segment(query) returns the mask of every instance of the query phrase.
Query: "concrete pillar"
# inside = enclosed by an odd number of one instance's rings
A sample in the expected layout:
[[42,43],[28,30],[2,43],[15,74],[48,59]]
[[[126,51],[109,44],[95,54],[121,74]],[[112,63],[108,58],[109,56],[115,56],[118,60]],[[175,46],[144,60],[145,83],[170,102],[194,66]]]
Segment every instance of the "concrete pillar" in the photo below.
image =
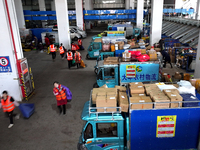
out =
[[125,3],[125,9],[130,9],[130,0],[126,0]]
[[143,14],[144,8],[144,0],[138,0],[137,3],[137,9],[136,22],[136,26],[139,28],[143,29],[143,16],[144,12]]
[[51,3],[51,11],[55,11],[56,10],[55,7],[55,0],[52,0]]
[[85,10],[93,10],[93,1],[91,0],[85,0],[85,2],[84,6]]
[[[195,78],[200,78],[200,68],[199,70],[200,66],[200,38],[198,39],[198,45],[196,58],[196,63],[194,75]],[[199,36],[200,37],[200,31],[199,33]]]
[[[46,11],[46,9],[45,0],[38,0],[39,6],[39,10],[42,11]],[[46,21],[42,21],[42,26],[45,27]],[[45,16],[46,16],[46,15],[45,14]]]
[[130,0],[130,8],[133,9],[134,9],[135,5],[135,0]]
[[152,0],[151,3],[151,21],[150,36],[150,44],[153,45],[155,43],[159,42],[160,38],[161,39],[162,30],[162,26],[163,10],[163,0]]
[[200,0],[197,0],[197,4],[195,12],[196,12],[195,17],[195,19],[200,20]]
[[83,0],[75,0],[76,14],[76,23],[79,28],[83,30],[84,29],[84,25],[83,12]]
[[69,27],[68,9],[67,1],[68,0],[56,0],[55,7],[56,5],[56,13],[58,29],[58,33],[59,43],[63,43],[63,44],[67,49],[71,49],[71,43]]
[[22,4],[21,0],[15,0],[14,3],[15,3],[15,7],[17,16],[18,24],[19,28],[23,28],[21,29],[26,28],[25,26],[25,22],[23,10]]
[[21,88],[19,80],[19,77],[17,64],[17,60],[23,58],[23,52],[22,50],[18,24],[14,1],[12,0],[1,0],[0,3],[0,22],[1,28],[4,30],[0,30],[0,57],[4,57],[8,56],[9,58],[9,63],[11,67],[12,71],[4,72],[3,74],[2,65],[3,63],[1,58],[0,63],[0,92],[1,94],[3,90],[7,90],[9,93],[9,95],[13,96],[15,100],[20,101],[22,100],[22,95]]

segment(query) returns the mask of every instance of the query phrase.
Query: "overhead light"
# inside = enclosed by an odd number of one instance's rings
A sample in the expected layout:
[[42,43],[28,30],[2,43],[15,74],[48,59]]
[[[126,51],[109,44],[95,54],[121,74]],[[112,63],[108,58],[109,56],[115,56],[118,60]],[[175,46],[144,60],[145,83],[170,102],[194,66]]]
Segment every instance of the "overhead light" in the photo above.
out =
[[113,0],[108,0],[110,1],[101,1],[104,3],[115,3],[117,1]]

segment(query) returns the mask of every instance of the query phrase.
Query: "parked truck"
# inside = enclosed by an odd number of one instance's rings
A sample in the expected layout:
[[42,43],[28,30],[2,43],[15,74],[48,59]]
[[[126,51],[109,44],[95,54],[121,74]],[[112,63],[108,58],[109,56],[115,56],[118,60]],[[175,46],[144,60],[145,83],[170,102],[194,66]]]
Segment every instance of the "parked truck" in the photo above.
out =
[[113,87],[116,85],[126,85],[127,83],[134,82],[145,82],[158,81],[160,78],[161,69],[160,65],[161,66],[159,61],[139,62],[123,62],[119,61],[118,63],[112,64],[105,64],[104,60],[100,60],[97,65],[95,72],[97,73],[97,77],[96,81],[98,81],[92,86],[95,87],[100,87],[106,84],[109,87]]
[[[104,112],[97,112],[97,109],[101,109],[92,104],[91,95],[90,100],[85,103],[82,113],[81,118],[84,122],[81,135],[79,139],[78,146],[78,150],[190,150],[197,150],[199,141],[200,117],[200,107],[185,107],[162,109],[131,109],[131,106],[138,103],[131,104],[129,99],[129,113],[121,112],[121,107],[115,107],[116,111],[109,112],[105,111],[110,107],[104,107]],[[150,104],[154,105],[155,101]]]

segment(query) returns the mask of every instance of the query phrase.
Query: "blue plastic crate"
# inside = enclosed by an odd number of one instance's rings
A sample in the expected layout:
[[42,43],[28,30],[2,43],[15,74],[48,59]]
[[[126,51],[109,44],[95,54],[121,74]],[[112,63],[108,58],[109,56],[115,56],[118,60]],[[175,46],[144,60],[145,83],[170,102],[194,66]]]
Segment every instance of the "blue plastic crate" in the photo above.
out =
[[23,103],[19,105],[19,108],[21,112],[25,119],[26,118],[30,118],[30,117],[34,112],[35,108],[34,104],[27,104]]

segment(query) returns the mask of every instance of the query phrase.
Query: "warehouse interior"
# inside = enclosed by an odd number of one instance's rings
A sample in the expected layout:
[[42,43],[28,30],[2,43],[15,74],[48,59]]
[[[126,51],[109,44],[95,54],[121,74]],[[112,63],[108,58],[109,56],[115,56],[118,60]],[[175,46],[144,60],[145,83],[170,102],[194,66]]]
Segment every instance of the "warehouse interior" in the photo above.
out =
[[[0,30],[0,94],[2,106],[0,114],[1,135],[0,140],[0,149],[19,150],[33,150],[37,149],[66,150],[151,150],[157,149],[162,150],[195,150],[199,149],[200,105],[200,69],[199,35],[200,19],[200,0],[13,0],[0,0],[0,22],[2,30]],[[62,115],[59,111],[54,90],[55,80],[70,89],[73,98],[66,103],[66,114]],[[15,106],[14,112],[20,115],[20,119],[14,118],[14,126],[9,128],[9,116],[5,116],[3,104],[3,94],[5,90],[19,103],[19,107]],[[79,47],[76,51],[80,53],[80,67],[78,67],[75,56],[76,52],[73,55],[73,63],[69,69],[69,50],[73,50],[72,42]],[[61,42],[66,50],[64,56],[60,55]],[[51,45],[55,46],[56,58],[53,58]],[[110,103],[115,98],[115,105],[105,105],[110,97]],[[190,94],[190,102],[186,102],[184,95]],[[168,97],[164,102],[158,98]],[[171,97],[166,93],[170,90]],[[45,41],[47,37],[50,44]],[[172,103],[174,97],[178,98]],[[163,130],[165,124],[167,129]],[[127,99],[127,103],[123,99]]]

